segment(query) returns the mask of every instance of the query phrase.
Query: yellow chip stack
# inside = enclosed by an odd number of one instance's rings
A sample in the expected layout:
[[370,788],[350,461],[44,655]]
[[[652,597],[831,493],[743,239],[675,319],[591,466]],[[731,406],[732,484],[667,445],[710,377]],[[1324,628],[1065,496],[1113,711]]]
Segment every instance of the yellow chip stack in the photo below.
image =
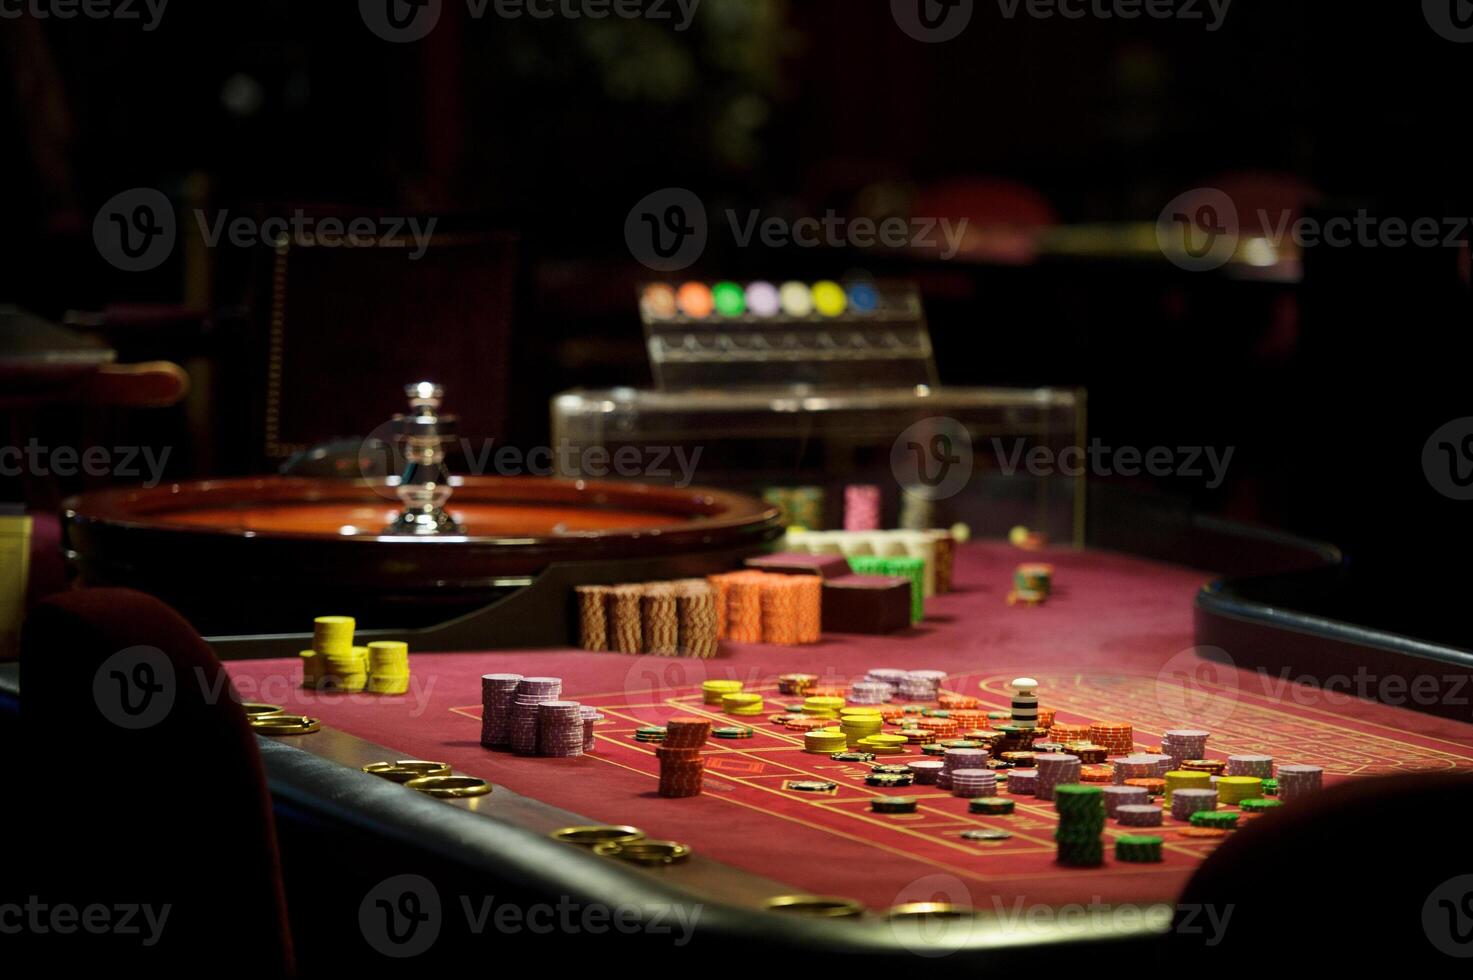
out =
[[802,708],[803,714],[820,717],[837,717],[840,711],[845,705],[844,698],[832,696],[808,696],[804,701]]
[[880,733],[883,727],[883,720],[879,715],[857,714],[843,714],[840,721],[840,728],[846,737],[848,745],[852,747],[856,746],[861,740]]
[[408,692],[410,673],[407,643],[400,641],[373,641],[367,645],[368,667],[368,691],[375,694],[390,695],[401,695]]
[[709,680],[702,683],[703,702],[707,704],[714,705],[722,705],[724,695],[742,691],[742,681],[732,680]]
[[1215,785],[1219,795],[1219,802],[1224,805],[1238,805],[1242,799],[1262,797],[1262,778],[1247,776],[1223,776],[1218,779]]
[[721,700],[723,711],[729,714],[742,716],[762,714],[765,709],[762,696],[754,693],[735,692],[724,694]]
[[1204,771],[1173,770],[1164,773],[1165,789],[1164,803],[1169,807],[1171,802],[1172,794],[1176,789],[1212,789],[1211,775]]
[[848,743],[844,733],[836,728],[814,729],[804,734],[804,751],[817,754],[831,754],[847,750]]
[[909,739],[902,735],[889,733],[878,733],[866,736],[858,740],[855,745],[858,749],[876,754],[902,754]]
[[301,661],[303,674],[302,687],[311,690],[316,690],[321,687],[327,669],[325,656],[319,655],[315,650],[301,650],[299,656]]
[[321,616],[314,620],[313,650],[320,654],[345,655],[351,653],[353,646],[353,636],[356,624],[353,617],[341,616]]
[[367,687],[368,677],[367,648],[353,646],[354,618],[344,616],[323,616],[314,620],[313,648],[309,657],[303,652],[304,685],[320,691],[361,692]]

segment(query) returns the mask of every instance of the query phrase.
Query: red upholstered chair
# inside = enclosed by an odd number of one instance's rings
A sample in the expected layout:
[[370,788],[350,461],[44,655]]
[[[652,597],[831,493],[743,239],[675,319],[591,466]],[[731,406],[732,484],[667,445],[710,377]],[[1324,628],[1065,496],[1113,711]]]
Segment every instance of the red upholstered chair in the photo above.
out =
[[76,906],[146,904],[170,909],[156,943],[147,947],[136,934],[23,934],[53,968],[81,963],[189,969],[195,975],[252,973],[263,977],[291,973],[293,965],[272,809],[256,741],[217,658],[184,619],[157,599],[128,589],[94,589],[50,596],[35,605],[23,629],[20,670],[22,757],[36,762],[11,771],[7,805],[21,825],[7,847],[21,856],[20,886],[43,902]]
[[[1473,951],[1473,838],[1464,815],[1473,810],[1473,782],[1467,774],[1374,777],[1337,785],[1268,813],[1232,833],[1200,867],[1183,894],[1168,962],[1191,956],[1217,964],[1250,962],[1284,976],[1295,975],[1294,966],[1364,962],[1366,968],[1392,957],[1399,972],[1412,972],[1422,963],[1455,972],[1458,961],[1437,948],[1432,937],[1455,942],[1461,935],[1466,956]],[[1463,893],[1441,906],[1433,891],[1456,876],[1466,876]],[[1210,918],[1199,910],[1209,906],[1227,921],[1215,943]]]

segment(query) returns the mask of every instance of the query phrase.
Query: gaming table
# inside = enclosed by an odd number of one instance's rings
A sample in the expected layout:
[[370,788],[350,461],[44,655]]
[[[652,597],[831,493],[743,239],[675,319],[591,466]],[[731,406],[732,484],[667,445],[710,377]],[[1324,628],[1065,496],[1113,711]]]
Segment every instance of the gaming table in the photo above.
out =
[[[701,702],[700,684],[710,678],[738,679],[777,706],[795,700],[775,694],[776,675],[800,671],[838,681],[881,667],[946,670],[945,688],[1005,710],[1009,680],[1023,674],[1040,681],[1040,700],[1063,721],[1125,720],[1133,724],[1138,749],[1156,743],[1164,730],[1186,724],[1210,730],[1209,757],[1248,752],[1325,767],[1327,785],[1397,772],[1473,772],[1473,723],[1342,696],[1231,663],[1231,652],[1197,650],[1192,609],[1209,573],[1115,553],[1057,549],[1034,555],[1056,566],[1056,594],[1042,607],[1011,607],[1003,600],[1021,553],[1003,542],[977,542],[958,549],[954,592],[929,599],[925,621],[891,637],[826,635],[819,645],[792,648],[723,642],[721,656],[707,661],[552,649],[440,654],[415,650],[410,693],[398,698],[302,691],[296,658],[235,661],[227,665],[241,697],[322,719],[321,733],[269,740],[265,761],[278,792],[290,783],[292,806],[367,826],[389,822],[410,838],[439,839],[442,854],[509,868],[547,844],[544,871],[574,894],[611,859],[542,839],[515,857],[457,844],[456,831],[421,822],[418,794],[356,772],[367,762],[404,757],[442,760],[495,785],[490,796],[435,804],[491,817],[541,835],[568,824],[623,824],[693,848],[690,861],[636,873],[687,900],[741,915],[786,894],[836,896],[860,902],[870,922],[896,906],[933,901],[980,910],[994,925],[932,938],[976,951],[1027,943],[1147,941],[1165,926],[1162,920],[1079,922],[1021,939],[1004,926],[1009,910],[1087,903],[1152,907],[1174,902],[1219,840],[1188,837],[1168,816],[1164,862],[1071,870],[1055,863],[1053,805],[1021,796],[1013,816],[972,816],[965,801],[928,786],[881,790],[863,783],[867,768],[803,752],[801,739],[760,717],[736,720]],[[564,697],[597,706],[602,715],[593,752],[571,759],[525,758],[479,746],[479,676],[494,671],[562,677]],[[661,799],[651,747],[632,738],[637,727],[662,723],[675,714],[698,714],[754,728],[752,738],[708,743],[705,790],[698,798]],[[869,801],[879,795],[919,795],[917,814],[872,814]],[[331,804],[331,799],[369,787],[376,801],[357,815]],[[1008,830],[1005,841],[964,841],[959,833],[972,827]],[[824,922],[824,943],[877,942]],[[834,791],[815,795],[790,788],[794,779],[836,782]],[[1243,835],[1271,813],[1243,819]]]

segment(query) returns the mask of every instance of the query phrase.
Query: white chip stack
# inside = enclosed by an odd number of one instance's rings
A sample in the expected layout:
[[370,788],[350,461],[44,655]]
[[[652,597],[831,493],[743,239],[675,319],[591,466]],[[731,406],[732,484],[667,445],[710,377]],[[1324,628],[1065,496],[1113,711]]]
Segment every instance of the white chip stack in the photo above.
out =
[[1033,762],[1038,774],[1036,780],[1034,794],[1037,799],[1053,800],[1055,786],[1080,782],[1081,761],[1077,756],[1060,753],[1043,753],[1035,756]]
[[481,746],[489,748],[504,748],[510,744],[510,719],[512,703],[518,686],[523,678],[520,674],[499,673],[482,675],[482,715]]
[[1321,789],[1323,771],[1322,767],[1310,765],[1281,765],[1278,769],[1278,798],[1285,803],[1291,803]]
[[1193,813],[1205,811],[1213,811],[1217,808],[1218,796],[1216,789],[1203,789],[1186,788],[1173,790],[1171,797],[1171,813],[1174,820],[1189,821]]
[[1102,787],[1107,816],[1116,817],[1121,806],[1147,805],[1148,801],[1148,791],[1143,787],[1116,785]]
[[953,795],[964,798],[992,797],[996,795],[997,789],[996,773],[988,769],[957,769],[950,773]]
[[1231,755],[1227,757],[1226,776],[1248,776],[1263,779],[1271,778],[1273,771],[1273,758],[1265,755]]
[[1177,729],[1164,732],[1161,744],[1161,751],[1170,757],[1172,770],[1181,769],[1181,763],[1186,760],[1206,759],[1206,743],[1211,734],[1206,731],[1191,729]]

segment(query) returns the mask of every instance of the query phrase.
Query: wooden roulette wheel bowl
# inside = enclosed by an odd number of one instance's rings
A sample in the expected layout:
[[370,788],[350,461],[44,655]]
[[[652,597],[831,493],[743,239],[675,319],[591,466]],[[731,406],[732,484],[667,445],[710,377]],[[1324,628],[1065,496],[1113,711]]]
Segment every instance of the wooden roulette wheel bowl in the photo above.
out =
[[[572,584],[685,577],[730,568],[742,558],[769,549],[782,530],[779,512],[751,497],[713,489],[537,477],[474,476],[456,479],[449,509],[461,523],[463,534],[429,535],[384,534],[399,507],[393,488],[381,481],[275,477],[211,480],[85,493],[63,502],[66,551],[81,584],[128,586],[156,595],[174,605],[206,636],[309,632],[313,615],[352,614],[366,630],[420,630],[496,605],[511,610],[477,646],[558,645],[568,642]],[[445,639],[447,650],[472,640],[463,631]]]

